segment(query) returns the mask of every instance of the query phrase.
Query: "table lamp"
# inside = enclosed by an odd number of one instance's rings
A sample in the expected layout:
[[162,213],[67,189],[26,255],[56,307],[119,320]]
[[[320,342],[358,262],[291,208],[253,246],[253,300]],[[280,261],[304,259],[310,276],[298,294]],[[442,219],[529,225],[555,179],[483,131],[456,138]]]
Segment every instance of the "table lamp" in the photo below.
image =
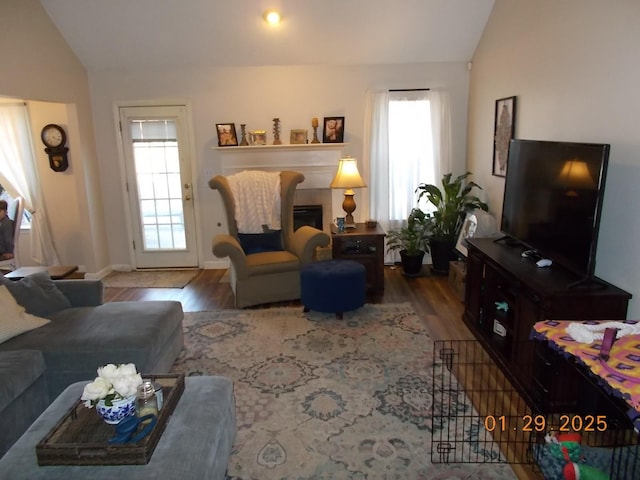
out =
[[355,194],[352,188],[358,188],[367,186],[359,174],[357,167],[357,159],[348,156],[339,160],[338,170],[330,185],[330,188],[344,188],[345,190],[342,208],[346,212],[345,227],[355,228],[355,223],[352,213],[356,208],[356,204],[353,198]]

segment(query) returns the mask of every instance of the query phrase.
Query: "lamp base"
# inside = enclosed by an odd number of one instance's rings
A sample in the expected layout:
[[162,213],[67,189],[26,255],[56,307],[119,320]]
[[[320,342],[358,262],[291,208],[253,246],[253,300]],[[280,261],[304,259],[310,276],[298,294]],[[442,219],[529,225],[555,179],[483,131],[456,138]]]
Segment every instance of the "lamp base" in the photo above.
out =
[[356,204],[353,198],[355,194],[352,189],[347,189],[344,194],[344,200],[342,206],[343,210],[346,212],[345,221],[345,228],[355,228],[355,223],[354,218],[352,214],[356,208]]

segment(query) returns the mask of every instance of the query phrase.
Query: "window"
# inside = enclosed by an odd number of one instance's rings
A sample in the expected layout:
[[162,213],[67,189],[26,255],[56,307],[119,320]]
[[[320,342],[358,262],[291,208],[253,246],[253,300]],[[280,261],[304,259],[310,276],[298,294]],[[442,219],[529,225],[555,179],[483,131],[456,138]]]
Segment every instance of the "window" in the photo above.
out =
[[389,127],[389,196],[388,194],[390,220],[402,221],[407,218],[412,208],[416,207],[416,198],[415,189],[419,183],[435,183],[435,175],[430,102],[423,92],[391,92],[389,99],[388,123]]
[[[4,188],[0,183],[0,199],[7,201],[8,207],[8,213],[11,213],[13,210],[13,203],[15,200]],[[31,213],[24,209],[22,221],[20,226],[21,230],[26,229],[31,229]]]
[[[0,113],[0,138],[6,147],[6,153],[0,155],[0,168],[9,179],[13,179],[25,177],[23,162],[32,161],[32,146],[27,112],[24,102],[2,103],[3,109]],[[0,199],[6,200],[9,207],[8,211],[12,216],[14,197],[9,193],[9,189],[15,193],[19,186],[12,183],[13,188],[7,189],[8,183],[3,186],[0,182]],[[21,225],[21,229],[31,229],[31,213],[25,208]],[[16,157],[20,162],[15,162]]]
[[[370,91],[367,96],[366,121],[368,126],[365,135],[365,156],[369,164],[370,180],[369,197],[370,217],[376,219],[385,230],[400,228],[412,209],[417,206],[416,187],[421,183],[437,183],[442,171],[450,171],[450,126],[449,99],[447,91],[431,90],[407,91]],[[394,253],[386,252],[385,263],[394,263],[397,259]],[[427,212],[430,207],[424,203],[419,206]]]

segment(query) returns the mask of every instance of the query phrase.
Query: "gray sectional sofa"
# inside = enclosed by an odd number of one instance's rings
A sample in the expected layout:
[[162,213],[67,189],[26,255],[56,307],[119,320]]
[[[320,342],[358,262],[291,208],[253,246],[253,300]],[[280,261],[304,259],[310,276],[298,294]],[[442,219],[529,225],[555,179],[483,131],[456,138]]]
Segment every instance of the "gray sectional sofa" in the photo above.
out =
[[134,363],[140,373],[167,373],[183,347],[183,311],[180,303],[173,301],[121,302],[103,303],[103,285],[101,281],[73,280],[51,281],[48,276],[40,274],[15,282],[0,278],[21,305],[25,307],[27,312],[51,320],[47,324],[0,343],[0,449],[0,458],[47,406],[70,384],[95,378],[97,368],[108,363]]

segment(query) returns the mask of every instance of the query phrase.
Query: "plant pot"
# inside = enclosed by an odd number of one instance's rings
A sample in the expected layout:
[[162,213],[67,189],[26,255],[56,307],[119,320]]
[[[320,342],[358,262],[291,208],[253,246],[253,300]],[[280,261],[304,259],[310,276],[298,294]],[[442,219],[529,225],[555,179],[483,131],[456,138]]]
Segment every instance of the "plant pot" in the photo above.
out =
[[417,254],[408,255],[405,249],[400,251],[401,262],[403,273],[406,276],[414,277],[421,276],[422,272],[422,264],[425,252],[421,251]]
[[455,256],[453,252],[454,246],[454,242],[449,240],[438,240],[432,239],[430,242],[430,249],[432,261],[432,271],[437,274],[442,275],[447,275],[449,270],[449,263],[451,260],[455,260]]
[[106,423],[111,424],[116,424],[126,417],[135,413],[135,409],[136,395],[133,395],[124,399],[116,400],[111,401],[112,406],[107,406],[104,402],[104,400],[100,400],[96,405],[96,410]]

